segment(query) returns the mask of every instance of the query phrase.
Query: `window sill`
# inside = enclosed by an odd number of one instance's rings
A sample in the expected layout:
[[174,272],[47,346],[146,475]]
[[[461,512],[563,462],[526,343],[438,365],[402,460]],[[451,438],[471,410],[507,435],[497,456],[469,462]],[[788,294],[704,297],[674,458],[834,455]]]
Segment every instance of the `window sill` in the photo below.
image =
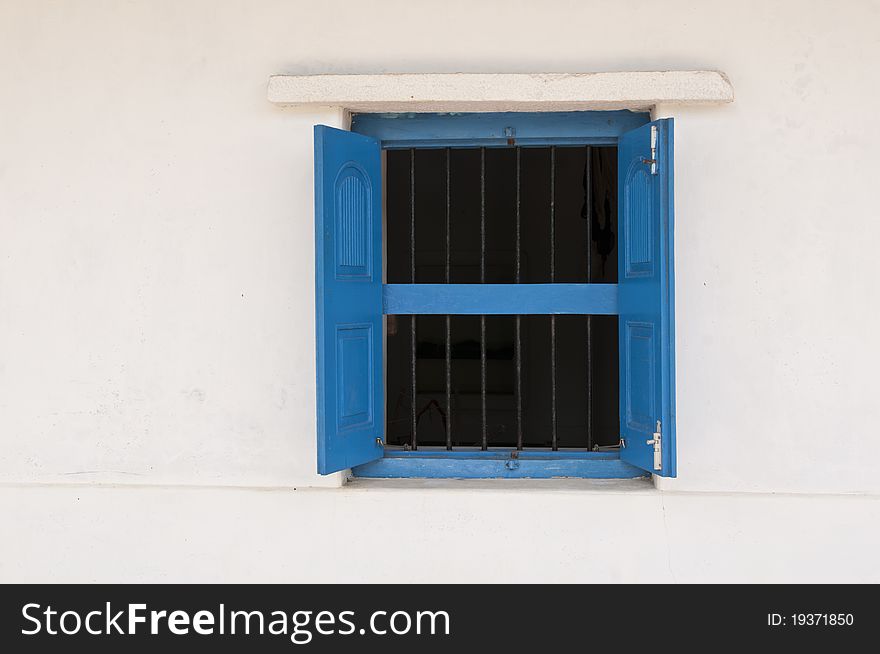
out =
[[649,477],[634,479],[580,479],[566,478],[544,479],[382,479],[353,477],[349,479],[343,488],[356,491],[421,490],[436,490],[472,493],[477,492],[531,492],[621,494],[652,494],[658,492]]
[[508,450],[490,451],[467,451],[425,450],[413,451],[387,450],[383,458],[355,467],[352,472],[353,476],[365,478],[488,479],[565,479],[569,478],[606,479],[632,479],[647,476],[645,472],[620,460],[618,452],[566,452],[536,451],[512,452]]

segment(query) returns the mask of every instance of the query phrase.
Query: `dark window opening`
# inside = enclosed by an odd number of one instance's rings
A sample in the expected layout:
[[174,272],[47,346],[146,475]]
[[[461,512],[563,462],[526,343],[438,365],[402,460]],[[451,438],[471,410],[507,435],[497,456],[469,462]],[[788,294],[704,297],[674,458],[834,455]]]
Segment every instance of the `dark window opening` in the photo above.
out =
[[[386,282],[392,284],[431,283],[617,283],[617,152],[615,147],[557,147],[388,150],[386,166]],[[386,443],[394,447],[594,449],[616,445],[619,441],[617,316],[550,315],[386,316]]]

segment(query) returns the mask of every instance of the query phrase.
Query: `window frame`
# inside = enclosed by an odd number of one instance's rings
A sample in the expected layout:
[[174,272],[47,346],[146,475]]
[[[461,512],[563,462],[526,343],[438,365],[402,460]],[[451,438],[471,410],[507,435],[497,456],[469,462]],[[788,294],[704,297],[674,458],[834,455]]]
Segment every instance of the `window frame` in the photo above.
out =
[[[648,112],[616,111],[577,111],[571,112],[447,114],[354,114],[351,120],[351,131],[377,139],[383,152],[392,149],[457,147],[462,148],[487,147],[575,145],[618,146],[619,137],[652,121]],[[382,478],[544,478],[565,477],[607,479],[633,478],[650,476],[649,472],[623,461],[618,450],[590,451],[517,450],[509,447],[449,451],[442,447],[421,447],[415,451],[385,445],[383,458],[354,467],[351,473],[357,477]],[[383,227],[383,284],[385,255]],[[383,198],[385,181],[383,162]],[[383,226],[385,220],[383,201]]]

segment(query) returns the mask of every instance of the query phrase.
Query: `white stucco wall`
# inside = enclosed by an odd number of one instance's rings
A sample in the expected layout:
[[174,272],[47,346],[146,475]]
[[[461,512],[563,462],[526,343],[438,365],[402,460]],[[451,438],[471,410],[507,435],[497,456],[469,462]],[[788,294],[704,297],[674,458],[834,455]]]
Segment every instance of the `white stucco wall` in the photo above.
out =
[[[289,492],[288,487],[338,486],[342,479],[315,476],[312,124],[344,124],[340,112],[281,109],[266,101],[266,80],[272,73],[490,72],[717,69],[731,77],[737,101],[722,107],[676,108],[676,282],[678,479],[631,496],[622,491],[518,490],[528,503],[561,506],[539,542],[572,554],[570,571],[580,580],[614,578],[585,562],[601,545],[613,569],[621,568],[637,524],[662,525],[662,498],[679,503],[676,527],[646,531],[668,544],[681,580],[719,576],[721,568],[690,555],[702,542],[718,560],[766,579],[779,551],[797,549],[784,577],[808,573],[810,562],[848,545],[853,567],[830,567],[832,578],[880,579],[880,570],[869,554],[878,541],[879,441],[874,424],[880,351],[873,327],[880,317],[880,293],[871,276],[880,230],[874,194],[880,139],[873,113],[880,100],[873,63],[880,57],[880,2],[802,2],[445,2],[442,11],[407,1],[374,4],[287,2],[63,2],[8,0],[0,5],[0,500],[20,533],[19,544],[3,543],[0,579],[47,579],[57,572],[46,561],[72,566],[69,578],[117,579],[126,575],[93,545],[147,536],[150,524],[123,517],[130,507],[154,517],[175,506],[159,530],[185,529],[228,539],[200,566],[231,557],[230,578],[265,577],[286,543],[303,551],[345,536],[356,506],[359,529],[392,529],[403,506],[410,520],[402,537],[431,545],[432,517],[418,513],[464,490],[376,489],[370,503],[351,488]],[[530,545],[504,536],[489,517],[514,506],[503,489],[443,511],[446,543],[499,542],[498,564],[479,578],[500,580]],[[173,538],[149,541],[165,571],[185,573],[194,553]],[[308,574],[286,561],[287,579],[343,577],[329,555],[309,561]],[[228,504],[253,517],[249,537],[231,534],[221,517]],[[262,525],[274,543],[260,568],[246,568],[244,550],[259,547]],[[73,502],[79,495],[111,511],[94,520]],[[615,517],[597,528],[588,511],[600,501]],[[338,512],[317,537],[308,525],[334,506]],[[711,516],[719,540],[707,545],[698,516]],[[835,519],[833,534],[815,530],[815,516]],[[49,525],[64,526],[65,544],[46,536]],[[130,571],[141,579],[161,577],[160,568]],[[534,574],[563,578],[562,570],[548,564]],[[414,570],[415,562],[399,561],[383,572]],[[42,552],[39,562],[18,549],[27,545]],[[620,578],[660,578],[631,569]]]

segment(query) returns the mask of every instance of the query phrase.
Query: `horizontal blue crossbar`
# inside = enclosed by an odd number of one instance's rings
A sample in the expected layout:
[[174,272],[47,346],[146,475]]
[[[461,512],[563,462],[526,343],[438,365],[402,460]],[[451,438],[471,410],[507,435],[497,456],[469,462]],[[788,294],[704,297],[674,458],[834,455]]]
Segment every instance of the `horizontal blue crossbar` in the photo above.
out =
[[616,284],[388,284],[383,287],[384,313],[389,315],[412,314],[436,314],[467,315],[566,314],[618,315],[618,288]]
[[598,452],[484,451],[406,451],[386,450],[385,457],[353,468],[353,474],[358,477],[381,478],[461,478],[466,479],[489,478],[582,478],[615,479],[644,477],[647,473],[620,460],[618,452]]
[[352,118],[352,131],[376,138],[385,149],[459,147],[488,147],[564,145],[616,145],[619,136],[649,122],[649,114],[621,110],[616,111],[509,113],[420,114],[416,113],[378,114],[355,114]]

